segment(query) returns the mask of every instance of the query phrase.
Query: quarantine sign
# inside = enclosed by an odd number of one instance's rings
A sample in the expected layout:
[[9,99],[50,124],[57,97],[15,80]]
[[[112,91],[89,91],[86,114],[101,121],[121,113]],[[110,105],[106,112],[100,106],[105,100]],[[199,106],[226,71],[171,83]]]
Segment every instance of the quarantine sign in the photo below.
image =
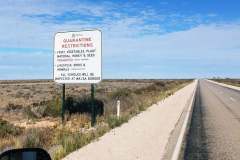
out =
[[85,30],[87,31],[71,32],[63,32],[55,34],[54,49],[54,81],[58,83],[97,83],[101,81],[101,32],[98,30]]

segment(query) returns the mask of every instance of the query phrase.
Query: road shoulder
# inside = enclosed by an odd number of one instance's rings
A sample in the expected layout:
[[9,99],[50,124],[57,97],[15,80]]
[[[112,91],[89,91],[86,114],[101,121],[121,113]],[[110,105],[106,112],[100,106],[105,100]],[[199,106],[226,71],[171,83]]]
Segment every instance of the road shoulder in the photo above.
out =
[[109,160],[111,159],[118,160],[149,159],[153,160],[158,159],[163,159],[165,153],[169,138],[180,118],[194,91],[197,82],[193,82],[175,93],[175,94],[160,102],[150,107],[145,111],[133,118],[127,123],[124,124],[120,127],[114,129],[107,133],[98,140],[93,142],[82,148],[70,154],[63,159],[68,160],[73,160],[77,159],[92,160],[98,159],[99,160]]

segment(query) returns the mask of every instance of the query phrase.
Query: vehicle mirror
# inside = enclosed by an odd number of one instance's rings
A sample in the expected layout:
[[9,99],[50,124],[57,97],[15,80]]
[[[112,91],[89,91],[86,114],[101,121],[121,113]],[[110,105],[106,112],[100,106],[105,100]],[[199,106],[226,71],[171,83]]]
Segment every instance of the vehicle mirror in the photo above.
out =
[[44,150],[40,148],[25,148],[21,149],[16,149],[8,150],[0,154],[0,160],[51,160],[51,158],[49,154]]

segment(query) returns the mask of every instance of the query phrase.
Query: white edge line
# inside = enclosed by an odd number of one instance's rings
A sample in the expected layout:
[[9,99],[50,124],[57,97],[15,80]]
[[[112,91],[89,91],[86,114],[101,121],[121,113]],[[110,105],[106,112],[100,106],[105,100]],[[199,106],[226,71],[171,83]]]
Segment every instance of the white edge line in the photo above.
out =
[[207,81],[221,86],[232,89],[240,91],[240,87],[235,86],[226,84],[224,83],[217,82],[212,80],[207,79]]
[[192,107],[193,109],[195,94],[198,82],[198,80],[196,80],[195,89],[194,87],[193,93],[191,97],[191,101],[189,106],[188,107],[187,114],[184,120],[184,122],[180,132],[180,134],[177,141],[176,145],[174,149],[174,151],[172,155],[171,160],[178,160],[181,152],[182,145],[184,141],[187,128],[189,120],[191,119]]

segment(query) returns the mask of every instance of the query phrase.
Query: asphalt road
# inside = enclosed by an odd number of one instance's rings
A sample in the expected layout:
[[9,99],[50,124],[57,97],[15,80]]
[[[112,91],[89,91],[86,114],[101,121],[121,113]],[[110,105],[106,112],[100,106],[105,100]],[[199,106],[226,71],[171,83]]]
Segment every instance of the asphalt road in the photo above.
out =
[[218,85],[205,80],[200,80],[197,88],[195,105],[194,106],[192,118],[189,132],[187,136],[187,143],[184,156],[184,159],[189,160],[201,160],[205,159],[216,160],[240,160],[240,91],[235,90]]

